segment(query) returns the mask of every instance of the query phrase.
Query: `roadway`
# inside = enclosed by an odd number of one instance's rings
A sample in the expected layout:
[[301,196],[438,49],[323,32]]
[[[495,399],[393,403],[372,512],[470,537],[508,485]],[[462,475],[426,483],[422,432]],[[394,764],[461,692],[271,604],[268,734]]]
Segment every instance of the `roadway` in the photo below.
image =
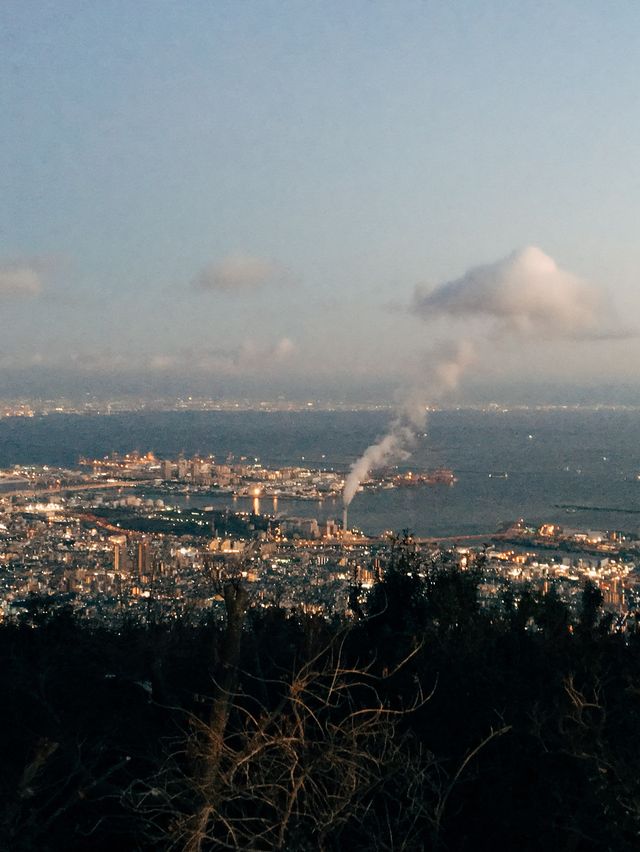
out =
[[105,489],[131,487],[143,484],[143,481],[133,480],[125,480],[127,481],[99,482],[84,483],[72,485],[58,486],[44,489],[34,488],[0,492],[0,498],[17,496],[34,497],[80,491],[92,491]]

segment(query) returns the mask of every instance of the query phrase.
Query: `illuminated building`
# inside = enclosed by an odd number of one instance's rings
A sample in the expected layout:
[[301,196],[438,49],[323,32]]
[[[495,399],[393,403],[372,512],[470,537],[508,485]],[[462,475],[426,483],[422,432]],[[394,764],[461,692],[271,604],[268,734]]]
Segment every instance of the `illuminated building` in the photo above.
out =
[[109,539],[113,546],[113,567],[115,573],[124,573],[128,571],[129,567],[129,561],[127,551],[127,539],[125,535],[120,535],[118,536],[113,536]]

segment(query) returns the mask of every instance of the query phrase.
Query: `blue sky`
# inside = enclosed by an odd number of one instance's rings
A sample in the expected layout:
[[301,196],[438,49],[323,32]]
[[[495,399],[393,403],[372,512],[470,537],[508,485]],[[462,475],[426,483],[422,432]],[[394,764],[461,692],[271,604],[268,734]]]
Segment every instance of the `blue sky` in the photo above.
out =
[[[281,2],[83,2],[6,0],[0,7],[0,105],[4,123],[0,151],[0,255],[0,382],[36,387],[39,379],[128,386],[197,380],[202,388],[257,386],[275,390],[352,383],[393,387],[438,339],[467,333],[458,326],[426,323],[405,311],[416,284],[436,285],[533,243],[567,269],[601,287],[627,324],[638,312],[640,189],[640,5],[630,2]],[[486,384],[548,379],[573,384],[634,381],[640,348],[636,339],[599,344],[527,346],[484,358],[474,379]]]

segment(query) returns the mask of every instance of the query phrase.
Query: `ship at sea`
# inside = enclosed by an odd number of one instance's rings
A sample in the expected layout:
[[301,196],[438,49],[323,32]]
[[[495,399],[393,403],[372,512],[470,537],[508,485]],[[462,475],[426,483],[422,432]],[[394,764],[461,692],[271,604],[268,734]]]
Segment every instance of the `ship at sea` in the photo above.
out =
[[397,487],[406,487],[424,485],[452,485],[458,480],[452,470],[447,468],[438,468],[433,470],[421,472],[409,472],[398,474],[393,478],[393,484]]

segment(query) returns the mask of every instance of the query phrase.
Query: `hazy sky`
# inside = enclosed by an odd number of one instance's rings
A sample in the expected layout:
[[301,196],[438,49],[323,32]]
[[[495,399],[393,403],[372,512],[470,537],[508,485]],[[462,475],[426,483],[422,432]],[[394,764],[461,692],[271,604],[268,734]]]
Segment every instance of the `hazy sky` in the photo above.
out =
[[[430,347],[479,332],[473,318],[417,316],[410,309],[416,286],[427,290],[534,244],[563,269],[601,289],[629,332],[640,313],[640,156],[640,3],[634,2],[504,2],[320,1],[191,2],[3,0],[0,6],[0,313],[0,392],[63,387],[154,388],[166,386],[231,392],[249,387],[295,394],[330,388],[393,388],[423,364]],[[486,349],[468,380],[488,388],[550,379],[561,384],[636,382],[640,343],[631,332],[614,340],[516,339]]]

